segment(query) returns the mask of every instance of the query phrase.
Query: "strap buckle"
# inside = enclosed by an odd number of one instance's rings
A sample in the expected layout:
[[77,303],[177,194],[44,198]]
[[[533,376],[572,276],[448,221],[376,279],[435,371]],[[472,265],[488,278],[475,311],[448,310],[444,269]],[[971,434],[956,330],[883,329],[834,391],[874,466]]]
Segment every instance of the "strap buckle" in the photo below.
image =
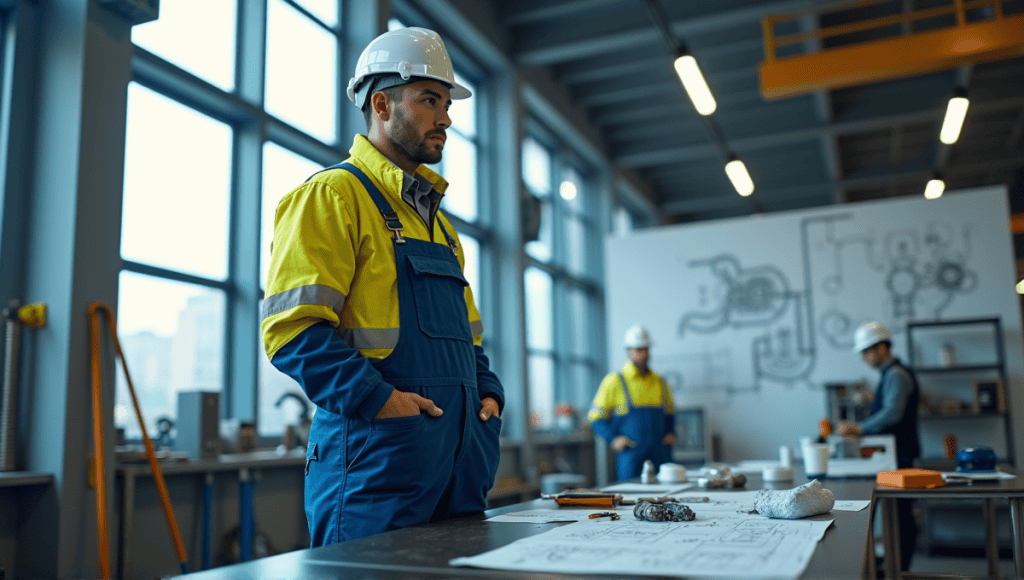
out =
[[385,220],[386,227],[394,233],[395,243],[399,243],[403,244],[407,242],[402,236],[401,232],[403,228],[403,226],[395,210],[382,210],[381,212]]

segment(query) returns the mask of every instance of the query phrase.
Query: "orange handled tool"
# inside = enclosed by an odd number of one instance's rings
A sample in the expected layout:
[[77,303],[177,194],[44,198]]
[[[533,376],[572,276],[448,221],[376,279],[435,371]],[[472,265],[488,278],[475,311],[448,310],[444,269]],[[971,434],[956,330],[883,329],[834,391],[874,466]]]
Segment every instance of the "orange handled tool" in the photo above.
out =
[[94,301],[88,308],[90,323],[93,413],[93,429],[95,452],[95,479],[97,490],[98,539],[101,578],[110,579],[109,560],[109,543],[106,522],[107,517],[104,451],[102,421],[102,385],[100,368],[99,318],[101,312],[106,314],[109,328],[117,356],[120,360],[141,431],[149,462],[176,550],[182,573],[188,573],[187,556],[160,466],[157,460],[153,444],[147,433],[143,418],[116,332],[115,318],[110,306]]
[[954,459],[956,455],[956,440],[955,436],[950,434],[946,436],[944,440],[947,458]]

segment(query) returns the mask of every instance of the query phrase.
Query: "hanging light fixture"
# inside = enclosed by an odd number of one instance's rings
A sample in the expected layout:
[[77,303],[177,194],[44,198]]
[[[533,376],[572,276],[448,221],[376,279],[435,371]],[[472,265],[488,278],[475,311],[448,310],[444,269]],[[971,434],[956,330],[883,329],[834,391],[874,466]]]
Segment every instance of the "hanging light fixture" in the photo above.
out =
[[717,104],[695,58],[690,54],[688,50],[684,47],[674,63],[674,68],[695,108],[699,114],[706,116],[711,115],[717,109]]
[[736,190],[740,195],[746,197],[751,195],[754,190],[754,184],[743,162],[734,155],[730,155],[730,160],[725,167],[725,171],[729,179]]
[[945,188],[945,184],[940,173],[936,172],[931,180],[928,181],[924,193],[925,199],[936,199],[942,196]]
[[955,92],[953,97],[949,100],[940,134],[940,141],[947,145],[953,144],[958,140],[969,104],[966,91],[963,87],[958,87]]

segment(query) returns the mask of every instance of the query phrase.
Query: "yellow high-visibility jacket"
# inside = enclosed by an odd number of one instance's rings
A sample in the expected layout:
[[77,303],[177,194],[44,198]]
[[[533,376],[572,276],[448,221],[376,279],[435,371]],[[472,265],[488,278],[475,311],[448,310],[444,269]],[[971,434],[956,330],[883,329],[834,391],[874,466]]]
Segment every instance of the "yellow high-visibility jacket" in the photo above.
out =
[[[342,168],[320,172],[284,196],[277,206],[261,328],[265,352],[270,360],[286,344],[312,325],[322,321],[330,323],[345,343],[369,359],[382,359],[392,352],[399,338],[399,313],[396,266],[391,231],[385,227],[383,217],[358,178]],[[402,236],[448,245],[439,223],[456,240],[458,263],[464,268],[465,261],[462,246],[453,227],[438,211],[431,232],[415,209],[400,197],[404,172],[388,160],[362,135],[356,135],[347,161],[362,170],[378,188],[398,215],[404,227]],[[468,319],[475,345],[480,345],[483,329],[471,289],[467,285],[465,292]],[[431,181],[442,195],[449,184],[422,164],[416,172]],[[486,385],[478,385],[482,396],[487,390]]]

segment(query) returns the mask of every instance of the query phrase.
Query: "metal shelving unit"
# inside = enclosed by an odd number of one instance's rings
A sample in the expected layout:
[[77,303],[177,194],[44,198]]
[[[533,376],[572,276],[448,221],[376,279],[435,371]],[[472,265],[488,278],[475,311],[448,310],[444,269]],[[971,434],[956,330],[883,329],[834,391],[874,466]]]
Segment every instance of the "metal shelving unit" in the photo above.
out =
[[[1012,466],[1014,454],[1011,411],[1005,395],[1008,387],[1002,329],[1000,318],[975,318],[926,322],[911,322],[907,324],[908,363],[914,372],[922,395],[922,408],[919,413],[919,431],[935,433],[939,428],[957,437],[957,448],[980,444],[993,446],[1000,456],[998,463]],[[979,501],[951,500],[934,500],[919,503],[924,519],[919,545],[932,553],[982,552],[984,547],[984,529],[974,516],[980,505]],[[998,384],[1003,391],[996,409],[980,408],[976,394],[978,381]],[[956,469],[954,459],[933,453],[929,454],[922,436],[923,457],[919,461],[921,467],[949,471]],[[1003,441],[971,441],[973,432],[1003,434]],[[995,509],[1000,531],[1009,516],[1006,506],[1000,505]],[[1007,539],[1001,533],[999,544],[1006,547]],[[1002,429],[991,423],[1002,421]]]
[[[922,397],[922,408],[918,419],[924,424],[937,421],[955,420],[956,426],[953,430],[968,431],[973,421],[1002,421],[1003,440],[997,452],[1002,451],[998,462],[1012,464],[1014,455],[1012,427],[1012,412],[1006,403],[1007,374],[1001,322],[999,318],[976,318],[925,322],[911,322],[907,323],[908,361],[917,378]],[[995,409],[979,407],[977,391],[979,382],[994,383],[999,391],[999,407]],[[924,456],[922,462],[949,462],[948,458]]]

